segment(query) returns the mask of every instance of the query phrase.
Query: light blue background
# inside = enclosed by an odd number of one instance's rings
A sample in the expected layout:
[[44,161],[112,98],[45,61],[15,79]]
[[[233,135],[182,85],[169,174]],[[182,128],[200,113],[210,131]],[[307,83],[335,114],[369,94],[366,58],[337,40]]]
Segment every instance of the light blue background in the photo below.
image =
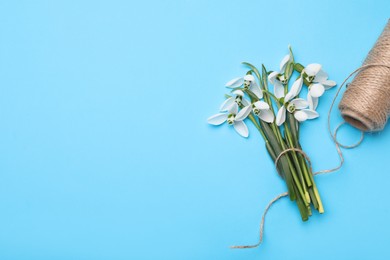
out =
[[[322,215],[316,214],[306,223],[302,223],[295,205],[284,198],[269,211],[264,242],[260,248],[249,250],[230,250],[229,245],[255,243],[258,238],[258,228],[262,212],[268,201],[285,189],[263,147],[263,141],[252,126],[250,139],[242,139],[229,127],[212,127],[206,124],[207,117],[216,113],[226,91],[223,84],[246,71],[239,63],[245,61],[275,69],[291,43],[297,59],[304,64],[321,62],[331,78],[340,83],[348,73],[359,66],[386,23],[390,13],[389,1],[203,1],[187,0],[183,1],[0,1],[0,259],[319,259],[389,259],[390,211],[388,149],[390,142],[390,127],[379,134],[368,136],[358,149],[345,151],[346,163],[341,172],[316,178],[327,212]],[[326,113],[335,90],[331,90],[321,101],[319,111],[323,117],[304,125],[301,142],[313,160],[316,171],[338,165],[338,157],[326,130]],[[352,142],[359,135],[352,130],[344,129],[341,139]],[[335,113],[334,122],[341,120]]]

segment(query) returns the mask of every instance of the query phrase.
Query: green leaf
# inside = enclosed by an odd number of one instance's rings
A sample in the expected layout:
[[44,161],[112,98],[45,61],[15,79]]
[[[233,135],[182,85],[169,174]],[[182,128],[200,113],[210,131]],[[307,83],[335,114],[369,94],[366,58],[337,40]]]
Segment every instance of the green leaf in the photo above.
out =
[[246,62],[242,62],[243,65],[247,66],[252,69],[254,73],[255,73],[259,80],[260,81],[261,81],[261,77],[259,72],[257,68],[253,65],[250,63]]
[[287,66],[286,64],[285,76],[287,79],[291,79],[290,78],[293,72],[294,64],[291,60],[290,62],[288,62]]
[[297,122],[294,117],[293,114],[289,113],[287,113],[287,120],[289,124],[290,127],[293,140],[294,146],[298,146],[298,139],[297,126]]
[[301,216],[301,217],[303,221],[307,221],[309,217],[309,213],[307,208],[302,198],[298,195],[297,198],[297,203]]
[[251,103],[257,102],[259,100],[257,96],[250,90],[246,89],[248,90],[243,90],[250,98],[251,99]]
[[264,65],[262,63],[262,83],[265,90],[268,90],[268,76],[267,71]]
[[290,52],[290,54],[292,58],[293,64],[295,62],[293,52],[290,44],[288,47],[288,48]]

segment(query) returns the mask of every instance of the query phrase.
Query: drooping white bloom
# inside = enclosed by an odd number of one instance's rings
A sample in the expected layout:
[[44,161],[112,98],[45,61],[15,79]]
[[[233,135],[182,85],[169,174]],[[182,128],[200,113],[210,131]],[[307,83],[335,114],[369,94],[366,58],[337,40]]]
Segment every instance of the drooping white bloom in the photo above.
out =
[[[288,92],[284,98],[284,102],[283,105],[279,110],[277,114],[276,120],[276,124],[279,126],[283,124],[285,122],[286,118],[286,113],[288,112],[294,115],[295,119],[299,121],[300,122],[306,121],[308,119],[313,119],[319,116],[319,114],[315,111],[311,109],[306,109],[309,105],[309,103],[305,100],[301,98],[293,98],[296,97],[296,87],[295,89],[291,88],[292,89]],[[298,82],[297,85],[298,87]]]
[[247,106],[251,103],[244,98],[244,93],[243,91],[238,89],[232,92],[233,96],[232,96],[224,101],[221,105],[220,107],[220,111],[227,111],[235,104],[237,104],[239,106],[244,105],[242,106]]
[[274,121],[274,115],[269,106],[266,102],[262,101],[258,101],[253,104],[252,105],[252,109],[253,113],[259,117],[262,120],[266,122],[271,123]]
[[309,104],[309,108],[312,110],[316,110],[316,109],[318,105],[319,98],[315,97],[317,98],[312,97],[309,91],[307,94],[307,100]]
[[[274,87],[274,93],[277,98],[280,98],[284,96],[284,88],[283,84],[280,79],[279,75],[280,75],[279,72],[275,71],[270,74],[269,73],[268,79]],[[282,77],[284,77],[285,76],[280,76]]]
[[[296,79],[296,80],[292,85],[290,90],[289,93],[287,93],[286,97],[290,98],[298,96],[300,94],[303,84],[303,79],[304,78],[300,77]],[[291,96],[293,97],[290,97]]]
[[236,78],[231,80],[228,82],[227,82],[225,86],[229,88],[237,88],[243,86],[243,87],[245,90],[249,90],[252,92],[260,99],[263,97],[263,94],[253,75],[248,74],[243,77]]
[[245,118],[252,112],[262,120],[266,122],[271,123],[274,121],[274,115],[269,106],[266,102],[260,100],[256,102],[247,106],[243,107],[240,112],[236,117],[236,119],[240,119],[243,117]]
[[286,84],[286,77],[283,75],[285,71],[287,64],[292,60],[292,56],[288,53],[282,60],[279,67],[280,67],[280,71],[275,71],[269,74],[268,79],[274,87],[274,93],[277,98],[280,98],[284,96],[284,88],[283,84]]
[[315,110],[318,104],[318,98],[322,96],[325,90],[327,90],[335,86],[336,82],[332,80],[328,80],[328,75],[323,69],[322,71],[322,66],[319,64],[308,64],[304,69],[302,73],[303,74],[304,72],[307,76],[306,80],[310,82],[311,84],[307,87],[309,88],[308,97],[308,101],[311,109]]
[[284,72],[286,68],[287,63],[292,60],[292,57],[290,53],[286,55],[282,60],[280,64],[280,71],[283,71]]
[[249,133],[248,129],[246,125],[243,120],[249,115],[250,111],[249,112],[241,110],[242,111],[238,112],[238,106],[235,102],[229,109],[227,112],[223,113],[219,113],[208,118],[208,123],[214,125],[220,125],[226,122],[230,125],[234,125],[233,126],[237,133],[244,137],[248,137]]

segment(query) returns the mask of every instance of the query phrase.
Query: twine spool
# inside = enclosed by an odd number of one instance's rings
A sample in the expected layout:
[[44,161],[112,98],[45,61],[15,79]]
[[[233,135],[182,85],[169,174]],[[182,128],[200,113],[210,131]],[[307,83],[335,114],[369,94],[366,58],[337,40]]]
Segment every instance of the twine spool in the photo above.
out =
[[379,131],[383,129],[390,114],[390,19],[385,28],[366,58],[359,72],[354,79],[345,92],[339,105],[339,109],[344,120],[351,125],[365,132],[370,132]]

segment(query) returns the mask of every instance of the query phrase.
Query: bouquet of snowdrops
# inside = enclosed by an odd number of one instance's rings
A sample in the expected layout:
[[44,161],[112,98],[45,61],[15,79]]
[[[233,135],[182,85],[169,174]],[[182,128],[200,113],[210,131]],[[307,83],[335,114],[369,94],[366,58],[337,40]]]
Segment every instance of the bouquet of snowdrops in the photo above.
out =
[[[234,127],[238,134],[244,137],[248,137],[249,133],[245,120],[251,121],[264,139],[266,148],[270,156],[276,165],[277,171],[286,183],[290,199],[296,202],[303,221],[307,221],[311,213],[311,205],[321,213],[325,211],[309,165],[299,141],[299,130],[300,124],[308,120],[316,118],[320,115],[316,111],[319,99],[326,90],[336,85],[334,81],[328,80],[328,76],[320,64],[311,64],[304,66],[295,62],[291,48],[289,46],[289,53],[281,61],[279,71],[267,71],[263,64],[261,71],[251,64],[246,62],[242,63],[250,69],[244,77],[239,77],[227,82],[226,87],[232,90],[220,107],[221,112],[208,118],[208,122],[213,125],[220,125],[226,123]],[[308,88],[306,100],[299,96],[304,85]],[[273,86],[273,91],[269,91],[269,81]],[[291,79],[297,74],[295,80]]]

